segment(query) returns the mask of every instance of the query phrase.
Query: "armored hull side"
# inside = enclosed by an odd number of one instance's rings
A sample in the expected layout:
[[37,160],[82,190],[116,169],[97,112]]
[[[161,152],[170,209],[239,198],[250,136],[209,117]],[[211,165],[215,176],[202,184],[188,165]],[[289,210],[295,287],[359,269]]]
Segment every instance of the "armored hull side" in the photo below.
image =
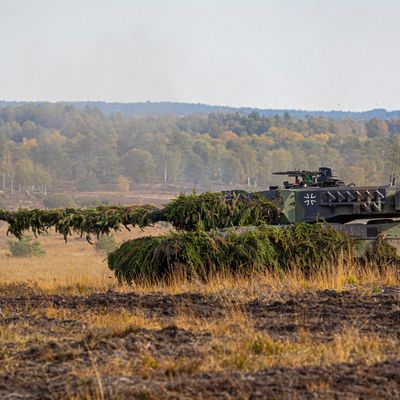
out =
[[380,238],[384,238],[386,242],[394,248],[400,257],[400,217],[396,218],[386,218],[362,219],[356,220],[343,224],[334,223],[329,225],[338,230],[346,233],[352,237],[355,240],[357,256],[362,257],[366,255],[369,251],[373,251],[376,241]]
[[267,198],[278,202],[282,212],[281,223],[286,224],[305,222],[313,223],[319,220],[323,220],[328,222],[345,223],[358,219],[367,219],[387,217],[400,217],[400,192],[396,187],[386,186],[358,187],[352,186],[341,186],[332,188],[310,187],[291,189],[280,189],[264,191],[258,193]]

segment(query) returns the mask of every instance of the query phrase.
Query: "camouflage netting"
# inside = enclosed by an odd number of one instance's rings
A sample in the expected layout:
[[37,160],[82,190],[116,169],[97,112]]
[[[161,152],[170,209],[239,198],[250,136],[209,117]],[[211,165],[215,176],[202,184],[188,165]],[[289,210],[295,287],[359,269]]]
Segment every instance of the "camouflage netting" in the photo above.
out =
[[189,195],[182,194],[166,205],[160,212],[166,221],[171,222],[176,229],[190,231],[201,228],[207,231],[237,226],[242,226],[268,224],[277,224],[279,220],[280,211],[276,203],[270,201],[259,195],[254,194],[252,198],[237,194],[232,194],[228,196],[222,193],[214,193],[206,192],[200,195],[193,193]]
[[[9,222],[8,232],[19,238],[28,230],[32,230],[36,236],[53,228],[66,238],[73,233],[85,235],[90,242],[90,235],[100,236],[125,227],[137,226],[144,228],[160,221],[168,221],[177,230],[162,236],[148,237],[127,241],[109,255],[108,264],[120,282],[130,283],[144,280],[154,282],[166,279],[178,273],[190,277],[194,276],[205,279],[214,273],[227,271],[231,273],[245,275],[256,271],[277,270],[284,272],[295,267],[309,274],[336,260],[340,254],[350,258],[354,254],[353,241],[346,235],[325,224],[299,224],[284,226],[273,226],[279,223],[280,211],[278,204],[255,195],[251,197],[242,194],[206,193],[200,194],[182,194],[162,208],[150,206],[101,206],[89,209],[75,208],[44,210],[20,209],[16,211],[0,210],[0,219]],[[399,261],[394,248],[381,236],[367,255],[367,259],[381,263]]]
[[184,230],[189,231],[200,228],[207,231],[235,226],[274,224],[278,222],[280,212],[278,206],[262,197],[256,197],[252,199],[238,195],[232,195],[227,197],[222,193],[211,193],[207,192],[200,195],[192,194],[179,196],[163,208],[159,209],[149,205],[145,206],[101,206],[89,209],[81,208],[54,209],[50,210],[31,209],[20,209],[16,211],[0,210],[0,220],[8,221],[9,225],[8,233],[14,234],[17,238],[21,238],[24,232],[31,230],[36,235],[46,232],[52,227],[66,238],[73,233],[85,234],[89,240],[91,234],[98,236],[118,230],[124,227],[138,226],[142,228],[161,221],[169,222],[178,230]]
[[155,282],[166,279],[178,273],[190,278],[194,276],[205,279],[214,273],[228,271],[234,274],[246,275],[267,270],[277,270],[286,271],[294,266],[308,273],[318,269],[327,262],[335,260],[341,254],[351,254],[352,240],[347,236],[328,226],[321,224],[307,224],[303,223],[284,227],[276,227],[267,225],[241,230],[229,229],[223,232],[207,232],[200,230],[189,232],[178,232],[156,237],[146,237],[125,242],[122,246],[109,255],[108,264],[120,282],[130,283],[144,280]]

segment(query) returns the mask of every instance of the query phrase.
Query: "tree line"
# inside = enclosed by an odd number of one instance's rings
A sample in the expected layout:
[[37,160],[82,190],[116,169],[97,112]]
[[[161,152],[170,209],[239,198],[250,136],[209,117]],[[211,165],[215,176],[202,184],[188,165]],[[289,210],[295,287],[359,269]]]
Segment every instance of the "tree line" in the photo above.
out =
[[[326,111],[315,111],[296,109],[268,109],[249,107],[237,107],[194,103],[170,102],[142,102],[126,103],[95,101],[75,101],[73,102],[60,102],[63,104],[72,104],[81,109],[92,108],[96,108],[106,115],[115,114],[119,112],[128,117],[133,117],[151,115],[160,115],[173,114],[183,116],[195,114],[226,113],[233,113],[248,114],[255,112],[267,117],[278,115],[282,117],[285,113],[289,113],[293,118],[322,117],[336,119],[346,119],[365,120],[374,118],[385,119],[397,118],[399,112],[394,110],[390,111],[383,108],[379,108],[365,111],[340,111],[336,110]],[[32,103],[32,102],[0,101],[0,107],[11,106],[15,106]]]
[[272,176],[272,171],[292,169],[316,169],[321,165],[333,167],[337,174],[349,182],[360,184],[387,184],[395,137],[398,128],[396,119],[372,118],[368,120],[346,119],[339,120],[322,117],[295,118],[288,113],[283,115],[263,116],[254,111],[248,114],[234,113],[215,113],[181,116],[171,115],[145,116],[131,118],[118,113],[107,115],[95,108],[80,108],[72,104],[24,103],[0,108],[0,163],[2,178],[0,182],[4,191],[24,190],[29,192],[36,191],[43,193],[65,182],[71,182],[79,191],[127,189],[128,183],[163,183],[210,187],[215,184],[234,185],[246,185],[250,188],[261,189],[280,182],[280,178]]

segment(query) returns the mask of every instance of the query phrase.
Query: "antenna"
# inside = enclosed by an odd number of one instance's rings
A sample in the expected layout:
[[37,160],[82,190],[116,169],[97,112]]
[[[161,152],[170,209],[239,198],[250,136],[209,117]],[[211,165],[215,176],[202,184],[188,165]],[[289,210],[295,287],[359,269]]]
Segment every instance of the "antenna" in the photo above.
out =
[[396,184],[396,162],[398,158],[399,149],[400,143],[400,109],[398,112],[396,134],[394,140],[392,156],[391,167],[389,182],[390,187],[391,186],[395,186]]

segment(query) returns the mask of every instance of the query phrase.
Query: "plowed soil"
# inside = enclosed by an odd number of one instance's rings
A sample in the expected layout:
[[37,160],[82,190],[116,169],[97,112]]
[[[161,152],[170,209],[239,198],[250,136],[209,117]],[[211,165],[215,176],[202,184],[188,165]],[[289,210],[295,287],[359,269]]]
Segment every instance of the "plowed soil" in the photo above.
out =
[[[299,294],[277,293],[263,293],[256,298],[248,299],[232,291],[212,295],[189,293],[172,295],[159,293],[147,294],[108,292],[84,296],[48,295],[27,286],[4,286],[0,290],[0,399],[55,399],[78,398],[125,399],[341,399],[400,399],[400,359],[397,353],[380,349],[379,359],[352,362],[351,355],[348,362],[315,362],[292,366],[275,359],[273,363],[258,366],[236,362],[214,363],[218,357],[232,358],[232,346],[222,355],[215,343],[236,340],[232,337],[236,324],[238,338],[242,336],[243,325],[238,325],[235,319],[229,327],[230,315],[243,315],[256,334],[263,334],[280,343],[296,343],[305,331],[310,336],[310,346],[329,344],[345,331],[353,330],[362,336],[391,341],[397,347],[400,336],[400,288],[383,288],[373,291],[360,290],[307,292]],[[127,316],[131,315],[140,316],[144,322],[126,327],[116,319],[115,328],[96,323],[94,317],[114,314]],[[187,318],[198,323],[184,325],[179,322]],[[226,327],[217,331],[219,322]]]

